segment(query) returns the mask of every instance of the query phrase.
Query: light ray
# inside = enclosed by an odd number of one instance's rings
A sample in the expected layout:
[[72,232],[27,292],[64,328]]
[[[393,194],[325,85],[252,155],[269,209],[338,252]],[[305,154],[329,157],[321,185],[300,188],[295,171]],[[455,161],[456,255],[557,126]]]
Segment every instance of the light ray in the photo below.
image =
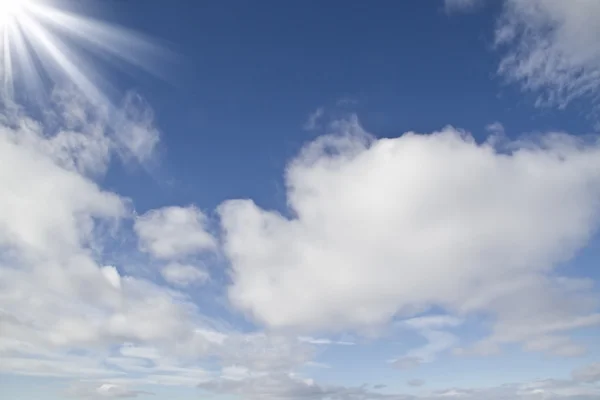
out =
[[0,102],[14,102],[16,97],[39,98],[44,85],[39,67],[43,68],[50,79],[55,83],[65,81],[76,86],[94,102],[106,102],[106,97],[99,85],[99,74],[90,64],[85,62],[86,57],[80,52],[81,48],[69,44],[78,43],[92,54],[103,56],[109,56],[109,60],[120,60],[131,66],[143,69],[162,78],[166,78],[166,74],[158,68],[157,60],[162,57],[175,57],[142,35],[100,21],[74,14],[66,10],[60,10],[52,4],[52,0],[0,0],[0,96]]

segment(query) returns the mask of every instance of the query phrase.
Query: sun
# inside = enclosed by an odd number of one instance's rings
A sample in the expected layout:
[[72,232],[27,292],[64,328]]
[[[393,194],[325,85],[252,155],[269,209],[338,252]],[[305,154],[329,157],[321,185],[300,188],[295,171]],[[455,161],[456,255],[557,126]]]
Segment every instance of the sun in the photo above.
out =
[[19,15],[23,12],[26,7],[27,0],[2,0],[0,3],[0,28],[8,24],[13,20],[18,19]]
[[[98,55],[105,61],[107,55],[111,58],[153,73],[158,70],[154,65],[157,56],[165,54],[162,48],[141,35],[123,28],[85,16],[79,15],[59,6],[57,0],[0,0],[0,108],[6,104],[13,104],[20,99],[29,103],[38,100],[54,86],[73,85],[88,97],[96,101],[107,100],[99,84],[106,85],[95,65]],[[100,4],[101,0],[91,0],[91,4]]]

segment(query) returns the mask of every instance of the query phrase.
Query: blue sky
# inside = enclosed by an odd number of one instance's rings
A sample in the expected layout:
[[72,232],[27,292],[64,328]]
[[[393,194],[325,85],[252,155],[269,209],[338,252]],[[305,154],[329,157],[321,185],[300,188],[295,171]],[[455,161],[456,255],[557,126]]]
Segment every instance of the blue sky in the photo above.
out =
[[0,391],[12,399],[112,398],[334,399],[429,400],[448,397],[471,399],[595,399],[600,397],[600,319],[597,264],[600,254],[600,148],[597,92],[600,87],[600,6],[593,0],[450,0],[357,2],[332,0],[299,2],[189,1],[12,0],[0,9],[1,54],[0,155],[4,166],[0,174]]

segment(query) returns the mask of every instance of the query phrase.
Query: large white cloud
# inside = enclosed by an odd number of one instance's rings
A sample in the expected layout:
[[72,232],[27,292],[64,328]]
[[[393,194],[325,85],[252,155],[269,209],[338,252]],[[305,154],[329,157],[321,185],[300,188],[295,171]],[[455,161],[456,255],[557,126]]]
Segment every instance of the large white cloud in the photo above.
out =
[[527,90],[542,93],[538,102],[563,106],[578,97],[585,96],[596,98],[600,84],[600,44],[597,39],[600,35],[600,2],[593,0],[506,0],[503,14],[498,23],[496,34],[496,42],[505,48],[506,52],[498,70],[510,80],[518,82]]
[[493,347],[498,343],[524,341],[558,332],[599,323],[587,281],[556,277],[552,273],[556,265],[571,258],[589,239],[600,223],[600,147],[596,138],[587,141],[564,134],[552,133],[502,144],[477,143],[467,134],[450,128],[428,135],[407,133],[398,138],[375,140],[363,132],[355,119],[338,124],[338,134],[320,138],[308,145],[287,169],[286,180],[291,217],[261,209],[249,200],[232,200],[219,207],[224,234],[224,250],[231,262],[232,284],[229,289],[230,302],[259,321],[275,328],[326,329],[363,328],[385,323],[397,315],[411,315],[435,305],[458,314],[486,312],[498,317],[492,338],[481,346]]

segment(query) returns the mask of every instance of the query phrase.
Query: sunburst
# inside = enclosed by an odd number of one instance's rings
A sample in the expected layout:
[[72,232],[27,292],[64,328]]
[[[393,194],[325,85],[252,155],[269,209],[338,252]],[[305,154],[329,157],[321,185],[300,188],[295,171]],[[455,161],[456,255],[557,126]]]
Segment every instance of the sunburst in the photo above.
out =
[[18,98],[38,99],[44,91],[45,84],[48,80],[54,83],[67,81],[77,86],[79,90],[92,100],[105,100],[103,91],[98,83],[98,73],[88,59],[90,52],[112,60],[120,60],[153,73],[162,74],[157,67],[156,60],[167,55],[164,49],[141,35],[122,28],[61,9],[51,0],[0,0],[0,75],[2,79],[0,89],[1,99],[4,103],[13,102]]

